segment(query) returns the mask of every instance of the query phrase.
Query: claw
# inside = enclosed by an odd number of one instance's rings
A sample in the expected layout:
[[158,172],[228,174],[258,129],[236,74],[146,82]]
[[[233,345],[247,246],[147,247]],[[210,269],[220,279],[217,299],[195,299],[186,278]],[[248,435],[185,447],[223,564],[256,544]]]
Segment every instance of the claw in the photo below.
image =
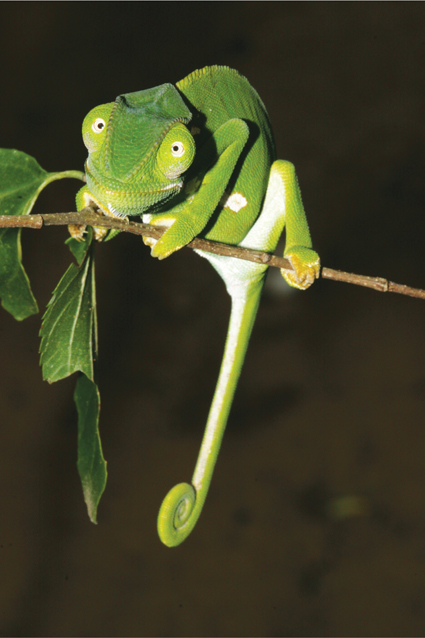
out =
[[87,230],[86,231],[87,226],[85,225],[71,224],[73,225],[68,225],[68,230],[71,236],[71,237],[80,242],[84,241],[84,235],[86,234]]
[[285,256],[290,262],[293,268],[292,272],[287,270],[281,269],[282,276],[284,277],[288,284],[301,290],[305,290],[313,284],[315,279],[320,277],[320,260],[317,254],[313,250],[305,248],[301,248],[296,252],[300,253],[298,255],[295,251],[287,254]]
[[102,227],[93,227],[95,241],[102,241],[108,233],[109,229]]

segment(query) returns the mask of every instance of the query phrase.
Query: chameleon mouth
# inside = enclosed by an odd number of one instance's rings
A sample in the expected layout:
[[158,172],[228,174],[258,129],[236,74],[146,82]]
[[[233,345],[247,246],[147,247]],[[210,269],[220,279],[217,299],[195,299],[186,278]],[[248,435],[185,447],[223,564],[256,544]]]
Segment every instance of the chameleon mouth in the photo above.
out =
[[[179,180],[178,182],[171,184],[169,184],[160,189],[159,190],[159,191],[163,191],[170,190],[177,187],[178,186],[180,191],[182,184],[182,180]],[[152,191],[150,192],[154,192],[156,191]]]
[[85,171],[86,175],[97,189],[102,190],[110,196],[128,196],[152,199],[151,198],[162,193],[173,190],[179,192],[182,188],[183,184],[183,180],[179,179],[174,182],[166,184],[164,186],[149,190],[142,188],[133,187],[132,183],[129,189],[125,182],[108,177],[103,184],[90,169],[88,160],[85,166]]

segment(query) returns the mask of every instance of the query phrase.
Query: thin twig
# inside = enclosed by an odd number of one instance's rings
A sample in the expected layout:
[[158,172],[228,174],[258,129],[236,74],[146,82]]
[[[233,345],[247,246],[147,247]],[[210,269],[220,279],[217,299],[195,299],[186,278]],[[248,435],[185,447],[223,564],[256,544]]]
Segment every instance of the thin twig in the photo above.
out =
[[[147,236],[158,240],[167,229],[166,227],[154,226],[101,215],[92,208],[88,207],[79,212],[17,216],[0,215],[0,227],[22,227],[39,229],[44,226],[55,225],[68,225],[72,224],[94,226],[101,226],[105,228],[116,229],[138,235]],[[245,260],[290,271],[294,270],[288,259],[260,251],[248,249],[199,238],[195,238],[187,246],[195,249]],[[320,272],[322,278],[363,286],[382,292],[392,292],[418,298],[425,299],[425,290],[394,283],[384,278],[364,276],[323,267]]]

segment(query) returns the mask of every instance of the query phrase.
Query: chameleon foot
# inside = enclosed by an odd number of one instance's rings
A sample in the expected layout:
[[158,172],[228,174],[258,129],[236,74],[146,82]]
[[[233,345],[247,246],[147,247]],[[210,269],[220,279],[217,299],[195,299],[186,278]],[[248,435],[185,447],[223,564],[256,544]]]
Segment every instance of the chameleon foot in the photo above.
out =
[[289,285],[298,289],[305,290],[313,284],[315,279],[320,277],[320,260],[316,252],[308,248],[300,247],[284,255],[290,262],[294,270],[292,271],[281,269],[281,273]]
[[87,227],[86,225],[82,225],[72,224],[73,225],[68,225],[68,230],[72,238],[80,242],[84,241],[84,235],[85,235],[87,231]]
[[[87,231],[87,225],[80,225],[74,224],[72,225],[68,225],[68,229],[71,236],[73,238],[80,242],[84,241],[84,236]],[[102,241],[108,233],[109,229],[101,227],[93,227],[94,240],[98,241]]]

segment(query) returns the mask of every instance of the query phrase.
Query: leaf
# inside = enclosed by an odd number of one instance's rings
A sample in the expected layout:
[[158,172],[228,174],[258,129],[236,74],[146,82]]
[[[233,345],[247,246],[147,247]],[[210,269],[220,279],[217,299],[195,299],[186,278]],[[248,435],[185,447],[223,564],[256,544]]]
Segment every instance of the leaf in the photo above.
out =
[[106,485],[107,476],[106,463],[103,456],[98,426],[100,406],[100,396],[96,384],[84,374],[80,374],[74,395],[79,418],[78,425],[78,458],[77,465],[82,485],[84,497],[90,519],[93,523],[97,523],[97,507]]
[[5,228],[0,230],[0,297],[3,308],[13,315],[15,319],[20,321],[30,316],[39,312],[38,306],[31,290],[29,280],[21,262],[21,229],[17,228]]
[[[92,232],[90,227],[85,242],[80,243],[71,239],[67,242],[79,265],[71,264],[55,289],[44,316],[41,331],[40,361],[45,379],[52,383],[77,371],[82,372],[78,380],[74,396],[79,418],[78,427],[78,468],[90,519],[96,524],[97,507],[106,484],[106,465],[102,452],[98,426],[100,406],[100,394],[94,381],[93,351],[97,349],[97,325],[94,268],[94,256],[91,248]],[[41,190],[52,181],[66,177],[83,178],[83,174],[73,171],[58,173],[48,173],[41,168],[34,158],[16,150],[0,149],[0,214],[11,215],[29,214]],[[19,319],[38,311],[36,302],[31,292],[28,279],[21,263],[20,229],[0,229],[0,294],[3,306]]]
[[42,366],[43,378],[51,383],[66,377],[77,371],[83,372],[89,379],[93,380],[93,350],[97,349],[96,338],[96,308],[94,266],[94,258],[91,247],[92,232],[90,228],[85,241],[85,253],[80,265],[71,264],[55,289],[44,316],[41,331],[40,362]]
[[70,237],[64,242],[68,247],[74,256],[78,264],[81,264],[85,256],[87,250],[86,241],[78,241],[72,237]]
[[0,214],[7,215],[22,215],[30,213],[39,194],[44,187],[53,181],[69,177],[85,181],[84,174],[78,171],[48,172],[43,169],[34,158],[18,150],[1,148],[0,153]]
[[78,458],[77,465],[82,484],[84,497],[91,521],[96,523],[97,507],[106,484],[106,465],[102,452],[98,426],[100,407],[100,397],[98,389],[94,381],[93,354],[97,349],[97,326],[93,248],[91,244],[93,235],[92,228],[89,227],[84,243],[70,238],[66,241],[79,265],[71,264],[57,286],[45,314],[40,334],[42,338],[40,350],[41,354],[40,360],[43,370],[43,377],[52,383],[77,371],[83,372],[78,379],[74,397],[78,413]]
[[[59,173],[49,173],[42,169],[34,158],[22,152],[11,149],[0,149],[0,215],[20,215],[29,214],[41,190],[50,182],[67,177],[83,179],[83,174],[76,171],[67,171]],[[29,281],[21,262],[21,229],[15,228],[0,229],[0,295],[3,307],[18,320],[22,320],[29,316],[38,312],[37,303],[31,291]]]

